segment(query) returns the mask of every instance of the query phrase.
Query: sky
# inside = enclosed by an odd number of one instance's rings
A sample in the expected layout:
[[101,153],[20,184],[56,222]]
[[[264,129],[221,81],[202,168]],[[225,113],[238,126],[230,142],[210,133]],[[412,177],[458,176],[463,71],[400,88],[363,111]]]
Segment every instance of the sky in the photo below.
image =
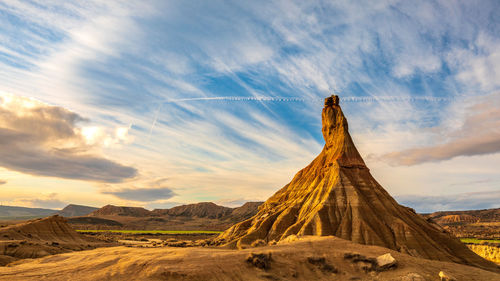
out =
[[334,93],[339,95],[355,143],[375,178],[400,203],[422,211],[500,208],[500,6],[497,1],[207,1],[19,1],[5,0],[0,2],[0,203],[6,205],[52,208],[61,208],[70,203],[101,207],[107,204],[141,206],[151,209],[207,201],[233,207],[248,201],[263,201],[290,181],[295,173],[312,161],[324,145],[321,130],[321,111],[324,98]]

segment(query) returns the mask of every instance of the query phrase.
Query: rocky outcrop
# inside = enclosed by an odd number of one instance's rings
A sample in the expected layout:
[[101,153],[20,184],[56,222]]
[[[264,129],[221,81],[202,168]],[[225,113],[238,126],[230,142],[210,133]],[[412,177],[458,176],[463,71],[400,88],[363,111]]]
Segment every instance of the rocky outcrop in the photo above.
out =
[[440,271],[438,275],[441,281],[456,281],[456,279],[448,273],[444,272],[445,271]]
[[441,225],[455,224],[458,223],[474,223],[479,221],[480,219],[476,217],[468,215],[463,214],[461,215],[449,215],[443,216],[436,220],[437,223]]
[[476,266],[496,271],[496,265],[477,256],[457,239],[430,224],[422,217],[416,214],[412,209],[399,205],[372,176],[356,148],[348,131],[348,123],[339,105],[337,95],[326,99],[322,114],[322,131],[325,141],[325,145],[322,151],[310,164],[295,175],[291,182],[278,191],[263,204],[256,215],[231,227],[214,240],[216,244],[243,248],[249,246],[254,240],[261,239],[269,242],[273,240],[280,241],[291,235],[317,235],[321,236],[332,235],[359,243],[364,244],[381,246],[415,256],[444,261],[449,261]]
[[467,244],[467,248],[468,247],[477,254],[486,259],[496,263],[500,265],[500,244],[494,245],[490,245],[482,244],[484,245],[474,244]]

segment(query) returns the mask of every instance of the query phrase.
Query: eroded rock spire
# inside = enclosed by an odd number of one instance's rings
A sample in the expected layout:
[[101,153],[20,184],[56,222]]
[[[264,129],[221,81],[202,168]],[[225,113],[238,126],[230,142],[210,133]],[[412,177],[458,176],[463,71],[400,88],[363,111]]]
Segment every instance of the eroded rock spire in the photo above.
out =
[[340,107],[338,96],[334,95],[325,99],[325,105],[322,111],[322,130],[325,141],[324,149],[310,164],[295,175],[291,182],[278,191],[263,204],[256,215],[231,227],[215,239],[215,243],[233,247],[247,247],[256,240],[261,239],[267,242],[283,240],[290,235],[332,235],[359,243],[385,247],[415,256],[437,260],[456,262],[491,269],[497,268],[494,264],[481,258],[472,252],[456,238],[426,221],[411,209],[398,204],[372,176],[356,148],[348,131],[348,123]]

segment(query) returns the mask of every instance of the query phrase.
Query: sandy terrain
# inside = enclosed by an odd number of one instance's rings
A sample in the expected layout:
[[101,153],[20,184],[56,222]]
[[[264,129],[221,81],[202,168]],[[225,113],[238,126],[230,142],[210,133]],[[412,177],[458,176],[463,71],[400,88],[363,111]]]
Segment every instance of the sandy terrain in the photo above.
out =
[[[60,254],[39,259],[19,261],[2,269],[0,280],[439,280],[438,274],[441,270],[459,280],[500,280],[500,274],[458,264],[420,259],[381,247],[361,245],[335,237],[306,237],[294,242],[282,241],[278,245],[238,250],[199,247],[191,248],[135,248],[123,247],[101,248],[89,251]],[[358,253],[371,259],[389,252],[398,262],[397,268],[380,272],[372,271],[365,272],[362,268],[365,263],[355,263],[343,257],[347,253]],[[271,254],[270,268],[261,270],[245,260],[252,253]],[[321,257],[325,258],[324,264],[311,262]],[[332,273],[334,268],[339,273]]]

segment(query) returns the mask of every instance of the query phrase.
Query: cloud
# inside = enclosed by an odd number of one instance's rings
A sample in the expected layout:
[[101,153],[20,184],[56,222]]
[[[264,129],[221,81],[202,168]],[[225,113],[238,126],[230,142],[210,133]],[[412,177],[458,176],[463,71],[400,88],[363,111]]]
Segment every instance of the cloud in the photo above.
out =
[[136,186],[130,186],[129,184],[115,185],[111,186],[106,184],[100,187],[100,193],[112,195],[118,198],[131,201],[146,202],[163,203],[170,204],[164,201],[171,198],[177,194],[170,188],[164,183],[169,179],[165,178],[157,178],[159,179],[149,180],[136,181]]
[[446,132],[446,128],[434,128],[434,131],[439,132],[439,138],[445,139],[446,141],[423,147],[412,148],[396,152],[392,152],[379,157],[392,165],[414,165],[429,162],[434,162],[446,160],[461,156],[469,156],[491,154],[500,152],[500,91],[488,96],[477,99],[475,104],[468,106],[462,126],[458,129]]
[[164,200],[172,198],[175,194],[170,188],[164,187],[156,187],[152,188],[122,188],[117,190],[111,191],[100,191],[104,194],[109,194],[122,199],[136,201],[146,202]]
[[0,179],[0,185],[3,185],[7,183],[7,181],[5,180]]
[[408,195],[396,196],[397,200],[400,204],[414,208],[417,212],[424,213],[439,211],[447,211],[470,210],[479,209],[500,208],[500,191],[488,191],[486,192],[474,192],[434,196]]
[[[87,120],[77,114],[61,107],[51,106],[32,99],[6,94],[0,94],[0,166],[12,170],[34,175],[46,176],[102,182],[121,182],[126,179],[135,177],[138,172],[135,168],[123,165],[105,158],[99,154],[99,148],[97,144],[101,144],[96,138],[88,139],[92,134],[76,125]],[[119,142],[125,138],[126,133],[120,129],[115,142]],[[105,139],[115,139],[106,135]]]
[[[155,178],[169,172],[170,183],[179,195],[176,201],[217,200],[224,198],[265,198],[286,182],[321,150],[322,142],[320,124],[321,103],[227,102],[218,101],[162,104],[165,100],[181,98],[223,96],[289,96],[310,100],[325,96],[333,89],[346,96],[453,96],[471,92],[472,84],[478,84],[480,90],[498,87],[498,46],[495,15],[499,13],[495,1],[483,1],[481,5],[469,3],[418,1],[367,1],[361,5],[348,1],[255,1],[238,4],[218,1],[208,3],[96,1],[77,2],[51,1],[46,3],[10,1],[0,4],[0,11],[8,16],[0,17],[0,89],[31,96],[92,116],[92,121],[111,127],[131,128],[138,141],[125,150],[105,152],[112,159],[124,159],[141,166],[141,173]],[[453,102],[426,102],[424,107],[412,102],[351,103],[343,105],[358,144],[372,142],[365,151],[382,153],[403,150],[413,144],[418,148],[435,143],[444,144],[459,138],[441,126],[445,139],[427,138],[431,133],[420,134],[421,128],[436,127],[444,118]],[[88,126],[76,132],[79,151],[36,146],[50,156],[68,159],[67,151],[74,157],[81,154],[102,155],[97,148],[129,143],[103,127]],[[386,174],[386,179],[407,188],[407,180],[393,172]],[[416,169],[407,173],[418,178],[413,184],[417,186],[423,182]],[[463,113],[452,116],[461,121]]]
[[483,32],[481,32],[475,41],[474,47],[462,48],[458,47],[449,52],[446,58],[448,63],[456,70],[456,76],[459,81],[465,84],[479,85],[480,89],[488,90],[495,89],[500,85],[500,41],[497,37],[493,37]]
[[248,202],[262,202],[262,200],[251,200],[245,199],[239,198],[241,199],[225,199],[216,201],[215,203],[222,206],[229,207],[233,208],[240,207],[243,205]]
[[52,193],[48,194],[41,194],[39,197],[35,198],[23,198],[15,199],[11,204],[15,206],[21,206],[34,207],[43,208],[56,209],[60,209],[66,206],[68,204],[67,203],[60,200],[57,193]]
[[170,209],[170,208],[187,204],[189,203],[171,202],[153,202],[145,205],[145,209],[146,208],[150,210],[157,209]]

